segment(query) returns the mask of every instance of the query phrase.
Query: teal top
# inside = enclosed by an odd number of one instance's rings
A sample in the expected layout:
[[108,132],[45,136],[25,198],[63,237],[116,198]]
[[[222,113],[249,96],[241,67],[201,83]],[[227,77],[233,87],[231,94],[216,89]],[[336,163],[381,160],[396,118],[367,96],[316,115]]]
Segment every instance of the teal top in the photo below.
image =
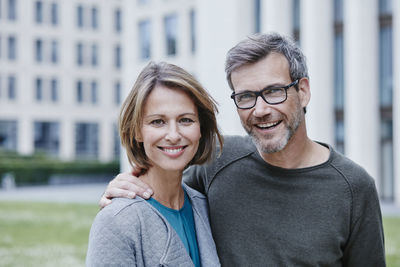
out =
[[148,199],[148,202],[154,207],[166,218],[169,223],[174,229],[182,241],[192,260],[195,267],[201,267],[198,245],[196,236],[195,225],[193,214],[192,206],[186,192],[184,190],[184,202],[183,207],[179,210],[175,210],[167,207],[163,205],[153,198]]

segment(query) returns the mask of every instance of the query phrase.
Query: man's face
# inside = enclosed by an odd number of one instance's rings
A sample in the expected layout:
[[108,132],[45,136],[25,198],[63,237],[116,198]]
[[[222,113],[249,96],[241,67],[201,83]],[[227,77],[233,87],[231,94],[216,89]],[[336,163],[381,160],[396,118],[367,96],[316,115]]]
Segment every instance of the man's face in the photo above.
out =
[[[255,106],[250,109],[237,109],[243,127],[252,138],[260,153],[272,153],[280,151],[286,146],[296,132],[298,128],[304,121],[304,117],[303,108],[308,104],[309,96],[308,79],[300,79],[299,84],[300,92],[296,91],[295,87],[290,87],[287,91],[287,100],[281,104],[273,105],[268,104],[259,96]],[[232,72],[231,78],[235,93],[239,93],[247,91],[257,91],[270,86],[278,87],[286,86],[292,82],[289,72],[289,65],[285,56],[277,53],[271,53],[267,57],[256,63],[243,66]],[[304,85],[308,88],[303,90]]]

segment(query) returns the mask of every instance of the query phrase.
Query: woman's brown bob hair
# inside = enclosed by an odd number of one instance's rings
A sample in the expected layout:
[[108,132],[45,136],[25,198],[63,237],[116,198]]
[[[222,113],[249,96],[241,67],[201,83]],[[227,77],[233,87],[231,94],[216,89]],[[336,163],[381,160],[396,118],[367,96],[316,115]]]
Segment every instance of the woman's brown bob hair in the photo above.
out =
[[142,126],[144,105],[149,94],[157,85],[161,85],[171,88],[181,90],[190,96],[197,108],[199,117],[201,135],[198,150],[194,157],[188,165],[201,164],[211,159],[214,153],[217,139],[222,149],[223,139],[218,130],[215,114],[218,112],[216,104],[214,100],[193,76],[183,69],[175,65],[163,62],[158,63],[150,62],[140,73],[132,89],[123,104],[121,109],[119,121],[119,130],[122,144],[126,150],[130,164],[134,164],[145,171],[151,166],[143,147],[143,143],[137,141],[135,137],[140,136],[140,131]]

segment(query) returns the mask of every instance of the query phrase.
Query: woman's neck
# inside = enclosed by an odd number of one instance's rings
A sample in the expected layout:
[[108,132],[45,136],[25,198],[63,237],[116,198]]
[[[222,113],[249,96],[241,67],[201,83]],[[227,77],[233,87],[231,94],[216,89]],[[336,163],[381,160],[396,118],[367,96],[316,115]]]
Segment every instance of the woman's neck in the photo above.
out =
[[143,181],[149,185],[153,189],[154,193],[152,197],[159,202],[165,206],[172,209],[178,210],[182,208],[184,201],[184,192],[182,186],[182,171],[174,172],[169,172],[164,170],[160,170],[152,166],[147,172],[139,177]]

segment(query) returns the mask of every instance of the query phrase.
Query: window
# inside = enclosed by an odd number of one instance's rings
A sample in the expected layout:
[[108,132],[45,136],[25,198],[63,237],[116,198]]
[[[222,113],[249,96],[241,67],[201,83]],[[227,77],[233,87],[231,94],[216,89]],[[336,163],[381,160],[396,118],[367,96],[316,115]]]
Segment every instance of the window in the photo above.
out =
[[58,41],[54,40],[51,43],[51,62],[53,63],[57,63],[58,61]]
[[41,39],[37,39],[35,42],[35,61],[38,62],[42,62],[43,60],[43,43]]
[[84,24],[84,21],[83,8],[80,4],[78,7],[77,5],[77,27],[79,28],[83,28]]
[[77,158],[86,159],[96,159],[98,155],[98,123],[76,123],[75,132],[75,153]]
[[300,43],[300,0],[293,0],[293,36],[295,40],[299,45]]
[[16,151],[17,149],[17,123],[16,121],[8,120],[0,120],[0,148],[6,150]]
[[140,59],[145,60],[145,59],[149,59],[151,56],[151,24],[149,20],[144,20],[146,21],[141,21],[138,26],[139,26],[139,39],[138,37],[139,42],[139,46],[140,52],[139,50]]
[[343,21],[343,0],[334,0],[334,19],[335,23],[342,23]]
[[16,38],[13,36],[9,36],[8,39],[8,59],[12,61],[15,60],[16,60],[17,55],[16,43]]
[[78,66],[82,66],[83,64],[83,44],[81,43],[77,43],[76,48],[76,62]]
[[393,95],[393,29],[392,6],[392,0],[379,0],[379,92],[380,98],[379,102],[380,106],[380,117],[381,121],[380,134],[380,156],[380,169],[381,181],[380,194],[382,198],[389,201],[393,201],[394,197],[394,169],[393,146],[393,103],[392,99]]
[[177,17],[176,15],[173,15],[165,17],[164,22],[164,26],[166,41],[166,52],[167,56],[176,55],[177,51]]
[[392,106],[393,86],[393,66],[392,57],[393,59],[392,46],[393,41],[392,38],[392,29],[391,25],[386,25],[381,27],[379,35],[379,64],[380,62],[379,68],[380,98],[380,102],[381,106]]
[[58,80],[55,78],[54,77],[51,81],[51,93],[50,91],[51,95],[51,101],[53,102],[57,102],[58,100]]
[[191,43],[191,51],[193,54],[196,50],[196,28],[195,30],[196,24],[196,14],[194,10],[191,10],[190,13],[190,25]]
[[57,156],[59,151],[59,122],[51,122],[35,121],[34,124],[34,151],[48,154],[48,155]]
[[92,81],[91,84],[91,100],[92,104],[96,104],[98,100],[98,88],[97,83],[96,81]]
[[11,101],[12,100],[16,99],[16,93],[17,95],[16,88],[16,80],[15,76],[12,75],[8,77],[8,97]]
[[35,82],[35,97],[37,101],[42,101],[43,97],[43,82],[41,78],[37,78]]
[[118,69],[122,68],[121,67],[121,47],[120,45],[116,45],[115,48],[115,67]]
[[80,81],[77,81],[76,86],[76,99],[78,103],[82,103],[83,101],[83,85],[82,81],[78,80]]
[[259,33],[261,30],[261,0],[254,0],[254,31],[255,33]]
[[8,19],[11,21],[15,21],[17,18],[16,1],[18,0],[8,0]]
[[117,83],[116,81],[114,87],[115,89],[114,102],[116,105],[120,105],[121,103],[121,85],[119,81]]
[[386,120],[382,120],[380,130],[381,128],[381,149],[380,153],[381,153],[380,163],[381,167],[381,194],[382,199],[390,201],[394,200],[394,180],[393,157],[393,121],[390,119]]
[[[393,9],[392,0],[379,0],[379,14],[382,15],[391,15]],[[396,1],[398,0],[394,0]]]
[[56,3],[52,3],[51,6],[51,24],[53,25],[57,25],[58,23],[58,4]]
[[98,27],[98,11],[96,7],[92,7],[91,11],[92,17],[92,25],[91,25],[93,29],[97,29]]
[[92,66],[97,66],[98,64],[98,46],[95,44],[93,44],[91,48],[92,48],[91,51],[92,51],[91,62]]
[[121,11],[119,8],[115,10],[114,15],[114,27],[116,32],[119,33],[121,32],[122,26],[122,22]]
[[115,160],[119,160],[120,156],[120,138],[117,124],[114,124],[113,127],[114,145],[114,154],[113,152],[114,158]]
[[39,24],[43,22],[43,5],[42,1],[36,1],[35,4],[35,22]]
[[334,33],[335,31],[334,40],[334,92],[335,122],[335,145],[336,149],[342,153],[344,153],[345,140],[344,127],[344,71],[344,52],[343,29],[343,0],[334,0]]

